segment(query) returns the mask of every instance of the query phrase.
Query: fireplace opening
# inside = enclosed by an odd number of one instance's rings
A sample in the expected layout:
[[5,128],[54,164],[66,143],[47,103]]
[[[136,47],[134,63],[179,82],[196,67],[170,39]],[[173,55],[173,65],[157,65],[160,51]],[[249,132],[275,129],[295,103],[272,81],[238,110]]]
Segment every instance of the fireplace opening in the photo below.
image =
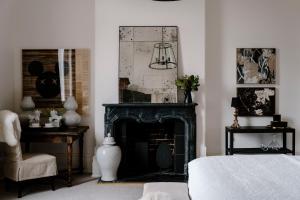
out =
[[182,176],[184,173],[184,151],[185,153],[184,144],[184,124],[181,120],[173,119],[166,120],[162,123],[139,123],[134,120],[128,119],[124,119],[114,123],[114,135],[117,143],[120,147],[122,152],[122,158],[118,172],[118,177],[121,179],[143,177],[152,177],[165,175],[172,176]]

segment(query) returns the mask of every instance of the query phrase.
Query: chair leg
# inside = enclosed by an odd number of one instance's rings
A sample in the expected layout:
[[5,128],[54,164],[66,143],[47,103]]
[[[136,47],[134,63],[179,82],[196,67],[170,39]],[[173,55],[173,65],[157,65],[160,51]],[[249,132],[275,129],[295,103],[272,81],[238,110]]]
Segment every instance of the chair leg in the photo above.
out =
[[4,178],[4,183],[5,191],[9,191],[9,180],[6,178]]
[[22,198],[23,184],[22,182],[18,182],[17,185],[18,183],[18,198]]
[[56,187],[55,189],[55,177],[51,177],[51,187],[52,191],[55,191]]

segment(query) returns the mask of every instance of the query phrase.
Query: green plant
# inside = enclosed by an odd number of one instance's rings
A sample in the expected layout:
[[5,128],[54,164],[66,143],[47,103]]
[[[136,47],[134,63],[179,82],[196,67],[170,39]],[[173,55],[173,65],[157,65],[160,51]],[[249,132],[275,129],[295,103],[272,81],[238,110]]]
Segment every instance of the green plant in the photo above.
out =
[[198,87],[200,86],[199,81],[199,76],[197,75],[186,75],[181,78],[177,79],[175,83],[177,87],[186,91],[198,91]]

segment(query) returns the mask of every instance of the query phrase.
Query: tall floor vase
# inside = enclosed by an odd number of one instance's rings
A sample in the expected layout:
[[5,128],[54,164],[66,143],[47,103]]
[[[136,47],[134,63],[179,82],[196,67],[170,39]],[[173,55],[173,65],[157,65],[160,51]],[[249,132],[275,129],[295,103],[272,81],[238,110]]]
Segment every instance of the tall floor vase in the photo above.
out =
[[115,141],[113,137],[112,138],[110,134],[106,137],[105,138],[102,146],[98,148],[96,155],[97,155],[97,160],[100,167],[101,175],[102,173],[101,180],[102,181],[113,181],[117,180],[117,172],[121,159],[121,149],[117,146],[115,146]]

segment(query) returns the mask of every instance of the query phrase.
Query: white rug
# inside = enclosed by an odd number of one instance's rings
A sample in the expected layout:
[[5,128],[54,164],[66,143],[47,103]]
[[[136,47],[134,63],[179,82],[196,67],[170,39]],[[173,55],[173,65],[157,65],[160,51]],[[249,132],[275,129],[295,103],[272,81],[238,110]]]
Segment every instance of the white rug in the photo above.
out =
[[[89,182],[78,185],[72,187],[68,187],[60,188],[55,191],[48,190],[36,191],[25,195],[21,200],[138,200],[142,196],[143,188],[143,184],[118,183],[114,184],[97,184],[97,180],[94,180]],[[0,190],[0,200],[6,200],[17,199],[17,194],[13,192],[3,192],[3,190]]]

